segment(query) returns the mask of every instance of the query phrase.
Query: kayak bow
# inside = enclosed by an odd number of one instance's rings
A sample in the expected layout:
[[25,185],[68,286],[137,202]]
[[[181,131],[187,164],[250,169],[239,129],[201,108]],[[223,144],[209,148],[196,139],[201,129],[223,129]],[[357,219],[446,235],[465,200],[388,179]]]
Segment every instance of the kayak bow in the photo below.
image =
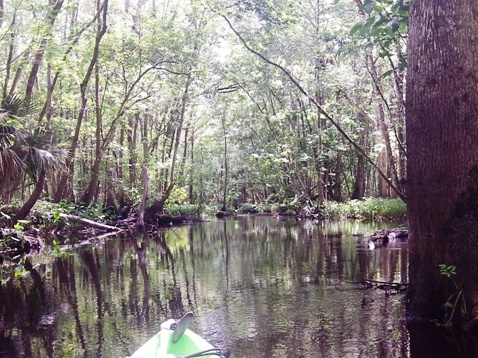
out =
[[160,331],[137,350],[128,358],[191,358],[196,357],[211,358],[224,357],[223,353],[197,334],[188,329],[188,327],[193,318],[193,312],[188,312],[179,320],[170,319],[160,325]]

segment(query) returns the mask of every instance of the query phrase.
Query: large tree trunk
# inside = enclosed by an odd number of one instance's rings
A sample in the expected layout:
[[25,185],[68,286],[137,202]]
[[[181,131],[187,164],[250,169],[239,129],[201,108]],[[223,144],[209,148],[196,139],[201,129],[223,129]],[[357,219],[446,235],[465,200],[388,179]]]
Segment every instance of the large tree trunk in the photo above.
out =
[[[451,295],[462,290],[466,303],[466,317],[459,317],[464,306],[458,299],[454,320],[478,316],[478,103],[477,79],[478,69],[478,2],[474,0],[422,0],[411,2],[409,37],[409,59],[407,89],[407,115],[408,175],[407,182],[408,210],[410,234],[410,314],[424,318],[444,319],[443,305]],[[456,265],[456,275],[451,275],[458,287],[453,284],[451,279],[439,273],[439,264]]]

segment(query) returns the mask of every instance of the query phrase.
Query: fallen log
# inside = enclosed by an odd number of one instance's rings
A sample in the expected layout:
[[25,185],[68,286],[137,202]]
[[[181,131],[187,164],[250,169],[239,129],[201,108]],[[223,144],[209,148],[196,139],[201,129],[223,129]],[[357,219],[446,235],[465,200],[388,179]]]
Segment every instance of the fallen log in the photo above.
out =
[[408,237],[408,231],[404,229],[386,229],[375,232],[373,235],[370,236],[370,240],[373,241],[381,240],[385,244],[389,242],[390,241],[404,241],[409,238]]
[[408,283],[390,282],[384,281],[380,281],[368,279],[363,279],[362,282],[365,287],[371,288],[375,288],[387,290],[393,290],[397,292],[401,292],[407,290],[408,288]]
[[233,213],[232,213],[228,211],[220,211],[216,213],[216,217],[219,218],[221,218],[233,216]]
[[82,224],[91,227],[98,229],[109,231],[121,231],[121,229],[117,227],[99,223],[91,220],[87,219],[74,215],[61,213],[59,216],[64,219],[73,222]]

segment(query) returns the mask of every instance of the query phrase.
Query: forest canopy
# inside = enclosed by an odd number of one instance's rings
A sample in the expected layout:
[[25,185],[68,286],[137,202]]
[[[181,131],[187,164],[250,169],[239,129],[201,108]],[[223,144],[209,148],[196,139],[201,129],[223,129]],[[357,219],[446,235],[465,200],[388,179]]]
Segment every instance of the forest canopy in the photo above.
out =
[[313,208],[328,200],[360,199],[366,196],[407,198],[404,191],[406,158],[404,96],[408,8],[408,1],[372,0],[226,0],[180,1],[154,0],[15,0],[0,3],[0,40],[4,50],[0,56],[2,101],[0,120],[0,204],[5,205],[17,202],[24,206],[16,219],[21,219],[41,196],[57,203],[63,200],[108,206],[142,205],[161,211],[165,203],[204,205],[217,204],[226,209],[259,202],[279,203],[295,201]]

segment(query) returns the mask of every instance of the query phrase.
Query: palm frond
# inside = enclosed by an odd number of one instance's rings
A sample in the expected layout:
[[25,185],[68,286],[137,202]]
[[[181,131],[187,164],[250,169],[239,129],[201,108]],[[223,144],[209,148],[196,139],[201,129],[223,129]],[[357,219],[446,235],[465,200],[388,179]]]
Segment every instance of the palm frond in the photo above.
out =
[[39,130],[35,130],[33,133],[29,133],[18,131],[17,141],[17,145],[19,146],[23,146],[37,148],[44,148],[47,144],[48,142],[44,132]]
[[14,94],[4,99],[3,99],[0,105],[0,121],[5,121],[6,119],[24,117],[37,111],[37,107],[34,103],[30,101],[26,101],[22,96],[17,94]]
[[0,193],[8,192],[17,186],[22,179],[22,175],[24,167],[24,165],[22,161],[14,150],[6,148],[0,146]]
[[26,167],[25,171],[34,179],[36,180],[39,173],[43,171],[56,170],[61,170],[64,166],[66,155],[63,154],[66,152],[57,150],[52,152],[39,148],[30,147],[28,148],[22,148],[23,150],[21,152],[23,162]]
[[16,141],[16,136],[17,132],[16,129],[12,126],[0,126],[0,147],[8,148],[9,147],[13,146]]

